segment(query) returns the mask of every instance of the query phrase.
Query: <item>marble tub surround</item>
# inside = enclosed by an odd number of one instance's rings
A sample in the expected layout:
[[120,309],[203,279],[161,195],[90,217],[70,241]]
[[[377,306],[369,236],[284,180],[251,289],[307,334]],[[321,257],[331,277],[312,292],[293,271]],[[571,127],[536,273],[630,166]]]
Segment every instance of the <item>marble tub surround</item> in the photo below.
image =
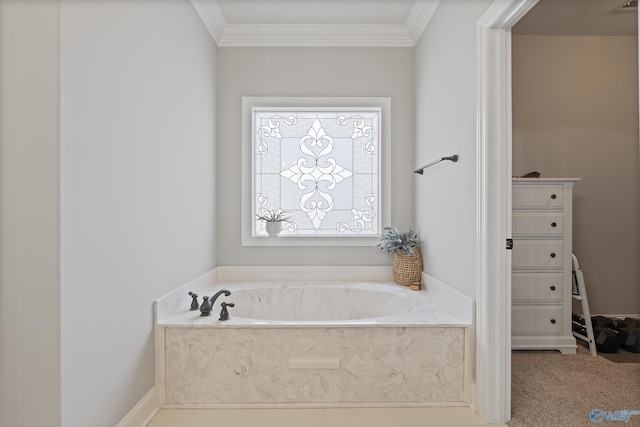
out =
[[[428,290],[414,291],[390,282],[317,282],[313,281],[299,282],[270,281],[266,282],[219,282],[203,294],[210,295],[221,289],[232,291],[229,297],[220,296],[210,317],[201,317],[199,311],[189,311],[190,300],[188,295],[181,296],[178,304],[164,305],[173,308],[173,312],[158,312],[158,325],[166,327],[194,326],[229,328],[234,327],[276,327],[299,326],[307,327],[338,326],[457,326],[466,327],[472,325],[471,308],[447,295],[433,297]],[[222,301],[235,304],[234,308],[229,308],[230,319],[226,321],[217,320]]]
[[[342,326],[346,325],[361,326],[373,325],[382,326],[472,326],[472,301],[443,284],[425,275],[423,290],[417,291],[393,283],[390,266],[384,269],[389,274],[379,273],[379,267],[349,267],[337,272],[335,267],[311,267],[312,272],[300,273],[304,267],[268,268],[261,281],[255,281],[259,267],[220,267],[217,272],[204,275],[173,292],[156,302],[156,317],[158,326],[171,327],[184,326],[231,327]],[[211,295],[221,289],[228,289],[233,294],[218,299],[210,317],[201,317],[199,311],[190,311],[189,291],[197,292],[201,303],[203,295]],[[234,303],[235,307],[229,309],[230,320],[222,322],[217,319],[222,301]],[[353,270],[355,279],[347,281],[348,268]],[[370,277],[382,277],[388,281],[372,281]],[[318,281],[317,276],[329,276],[326,280]],[[306,278],[293,280],[293,276]]]
[[[294,404],[366,404],[377,405],[463,402],[463,354],[464,328],[364,328],[320,328],[230,329],[172,328],[166,330],[166,383],[165,406],[212,406],[239,405],[252,406]],[[339,369],[290,369],[291,358],[300,359],[339,359]]]
[[280,281],[317,281],[321,280],[332,281],[356,281],[379,282],[393,282],[391,266],[221,266],[216,269],[220,280],[228,282],[243,282]]
[[434,309],[438,310],[442,309],[446,312],[450,311],[458,315],[463,317],[469,326],[473,324],[475,309],[475,302],[463,294],[440,281],[422,272],[422,291],[426,293],[435,305]]
[[[472,385],[473,345],[472,301],[427,275],[423,275],[423,290],[417,291],[393,283],[390,267],[219,267],[156,301],[156,384],[162,407],[266,407],[325,406],[428,406],[469,405],[473,399]],[[231,296],[219,298],[210,317],[201,317],[199,311],[190,311],[189,291],[197,292],[201,303],[203,295],[210,295],[223,288],[232,291]],[[218,321],[221,301],[234,302],[229,321]]]

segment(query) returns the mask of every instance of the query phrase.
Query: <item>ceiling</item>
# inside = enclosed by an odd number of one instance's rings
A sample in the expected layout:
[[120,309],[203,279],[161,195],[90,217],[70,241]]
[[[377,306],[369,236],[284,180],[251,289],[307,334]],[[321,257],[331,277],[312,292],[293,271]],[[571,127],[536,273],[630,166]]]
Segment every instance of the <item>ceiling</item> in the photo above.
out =
[[408,47],[415,46],[439,4],[441,0],[191,0],[203,21],[219,46],[377,46]]
[[[191,0],[206,26],[219,46],[363,46],[414,47],[442,0]],[[619,8],[629,0],[541,0],[513,27],[512,34],[529,35],[638,35],[637,7],[626,11]],[[469,2],[475,0],[445,0],[450,1]]]
[[606,36],[638,36],[638,8],[620,9],[629,0],[541,0],[512,28],[512,33],[518,35],[583,35]]
[[302,24],[306,25],[323,24],[356,25],[369,24],[386,25],[404,25],[415,1],[413,0],[270,0],[216,0],[228,24]]

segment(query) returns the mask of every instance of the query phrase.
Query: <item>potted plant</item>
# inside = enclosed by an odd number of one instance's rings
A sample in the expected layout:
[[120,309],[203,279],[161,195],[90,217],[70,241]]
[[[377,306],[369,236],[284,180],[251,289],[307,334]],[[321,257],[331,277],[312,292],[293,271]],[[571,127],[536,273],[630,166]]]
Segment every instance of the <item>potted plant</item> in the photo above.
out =
[[272,237],[274,236],[278,236],[282,229],[282,222],[286,222],[291,221],[289,217],[285,216],[285,212],[280,209],[271,211],[267,210],[266,209],[263,215],[256,215],[258,220],[266,221],[265,227],[268,235]]
[[423,265],[419,245],[419,237],[410,229],[405,232],[399,232],[396,227],[384,226],[384,232],[381,238],[381,242],[376,247],[381,251],[394,254],[393,271],[394,280],[398,285],[408,286],[421,281],[422,269]]

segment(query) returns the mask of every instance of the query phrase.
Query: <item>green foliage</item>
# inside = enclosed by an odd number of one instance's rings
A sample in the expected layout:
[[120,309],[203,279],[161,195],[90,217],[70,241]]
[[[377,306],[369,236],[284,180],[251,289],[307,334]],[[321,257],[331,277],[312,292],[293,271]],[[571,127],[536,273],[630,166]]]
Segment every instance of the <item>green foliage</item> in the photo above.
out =
[[376,246],[378,250],[394,254],[399,253],[403,253],[414,256],[413,248],[419,245],[419,236],[410,229],[405,232],[399,232],[396,227],[384,226],[384,232],[381,238],[381,242]]
[[280,209],[272,211],[266,210],[263,215],[256,215],[258,220],[262,220],[268,222],[285,222],[290,221],[289,217],[285,216],[285,212]]

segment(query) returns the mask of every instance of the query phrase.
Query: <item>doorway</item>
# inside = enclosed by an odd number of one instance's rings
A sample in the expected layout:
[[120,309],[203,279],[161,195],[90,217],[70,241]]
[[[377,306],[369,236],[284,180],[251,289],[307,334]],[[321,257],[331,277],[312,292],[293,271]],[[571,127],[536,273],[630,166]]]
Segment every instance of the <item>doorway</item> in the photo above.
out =
[[495,0],[477,23],[478,37],[478,138],[478,203],[477,218],[479,231],[477,240],[478,244],[477,323],[476,377],[478,413],[486,420],[493,423],[504,423],[510,418],[511,362],[510,346],[511,302],[510,279],[511,263],[510,254],[505,248],[505,239],[510,238],[511,232],[512,121],[511,112],[511,28],[536,4],[538,0]]
[[[640,268],[636,261],[640,256],[640,183],[638,179],[638,84],[637,7],[621,7],[623,0],[541,1],[512,28],[513,120],[513,175],[521,176],[530,171],[538,171],[542,178],[581,178],[573,187],[573,250],[585,272],[592,313],[613,316],[638,315],[640,300]],[[576,13],[563,12],[558,6],[575,4]],[[548,15],[560,16],[556,23],[549,20]]]

